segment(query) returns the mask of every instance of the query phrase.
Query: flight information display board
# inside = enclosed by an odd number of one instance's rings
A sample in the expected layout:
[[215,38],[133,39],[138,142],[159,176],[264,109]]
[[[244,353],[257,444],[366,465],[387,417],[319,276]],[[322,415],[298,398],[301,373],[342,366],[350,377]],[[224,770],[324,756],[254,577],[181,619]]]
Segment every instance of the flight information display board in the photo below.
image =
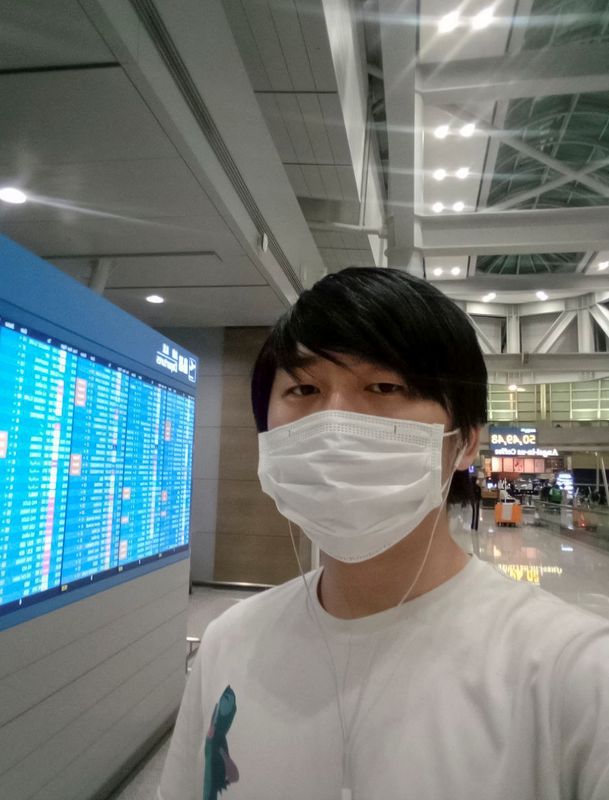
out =
[[0,615],[188,548],[195,402],[193,396],[6,318],[0,317]]

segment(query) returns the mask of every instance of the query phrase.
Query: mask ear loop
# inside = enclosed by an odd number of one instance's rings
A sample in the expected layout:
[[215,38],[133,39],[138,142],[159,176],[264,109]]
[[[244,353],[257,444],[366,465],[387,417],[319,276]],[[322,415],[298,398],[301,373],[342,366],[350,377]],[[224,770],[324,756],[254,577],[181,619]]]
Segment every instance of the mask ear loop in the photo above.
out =
[[[401,605],[407,601],[411,593],[418,581],[426,565],[431,549],[434,537],[442,512],[445,508],[450,491],[450,487],[458,464],[466,451],[467,447],[466,443],[457,454],[449,477],[441,489],[442,501],[438,509],[423,561],[414,580],[406,593],[397,605]],[[451,435],[459,431],[453,431],[446,435]]]
[[321,632],[331,665],[335,688],[335,695],[342,739],[342,767],[341,800],[352,800],[352,793],[349,787],[348,772],[348,740],[339,684],[338,671],[334,657],[323,625],[318,615],[315,604],[311,595],[310,586],[306,579],[295,542],[291,521],[288,518],[288,523],[291,542],[310,606],[317,625]]

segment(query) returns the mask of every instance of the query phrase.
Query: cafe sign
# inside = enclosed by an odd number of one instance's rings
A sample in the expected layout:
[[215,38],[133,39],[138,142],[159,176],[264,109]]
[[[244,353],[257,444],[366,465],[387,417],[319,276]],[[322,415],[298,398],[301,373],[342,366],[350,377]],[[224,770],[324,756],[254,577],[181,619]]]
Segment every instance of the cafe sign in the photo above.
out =
[[557,449],[550,447],[539,447],[537,440],[537,429],[533,427],[522,427],[490,426],[489,433],[490,448],[494,456],[536,457],[543,458],[559,455]]

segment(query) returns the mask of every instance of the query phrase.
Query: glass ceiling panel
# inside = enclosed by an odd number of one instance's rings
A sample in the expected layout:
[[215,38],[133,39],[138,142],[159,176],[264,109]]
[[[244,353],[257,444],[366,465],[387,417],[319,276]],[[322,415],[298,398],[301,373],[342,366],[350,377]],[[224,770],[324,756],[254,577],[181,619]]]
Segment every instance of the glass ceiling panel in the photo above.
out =
[[[515,99],[509,103],[504,125],[504,129],[542,153],[576,170],[582,170],[597,183],[598,189],[572,179],[560,183],[561,173],[503,144],[499,147],[486,207],[522,209],[542,209],[602,205],[609,205],[609,164],[598,169],[586,170],[594,162],[609,158],[609,92],[584,94]],[[581,42],[609,42],[609,0],[535,0],[524,37],[523,49],[537,49]],[[477,271],[499,274],[522,274],[576,271],[584,253],[566,254],[539,254],[532,256],[487,256],[477,258]]]
[[490,274],[516,274],[520,275],[535,274],[562,274],[575,272],[585,253],[551,253],[549,254],[503,255],[478,256],[475,271]]

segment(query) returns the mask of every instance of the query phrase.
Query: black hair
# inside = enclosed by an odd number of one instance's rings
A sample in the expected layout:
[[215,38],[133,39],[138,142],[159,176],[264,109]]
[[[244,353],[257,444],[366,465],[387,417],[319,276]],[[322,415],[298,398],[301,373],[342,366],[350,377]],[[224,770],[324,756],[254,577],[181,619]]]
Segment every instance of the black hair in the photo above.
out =
[[[437,401],[451,417],[452,427],[459,429],[465,441],[473,430],[487,421],[487,370],[474,330],[465,313],[443,293],[425,281],[396,269],[351,267],[325,277],[300,295],[299,299],[276,323],[258,355],[253,371],[251,389],[253,411],[258,432],[266,431],[269,402],[276,371],[282,369],[292,373],[303,362],[302,347],[317,355],[335,362],[340,354],[356,357],[395,371],[403,377],[412,396]],[[466,471],[455,473],[448,497],[449,504],[470,502],[471,485]]]

